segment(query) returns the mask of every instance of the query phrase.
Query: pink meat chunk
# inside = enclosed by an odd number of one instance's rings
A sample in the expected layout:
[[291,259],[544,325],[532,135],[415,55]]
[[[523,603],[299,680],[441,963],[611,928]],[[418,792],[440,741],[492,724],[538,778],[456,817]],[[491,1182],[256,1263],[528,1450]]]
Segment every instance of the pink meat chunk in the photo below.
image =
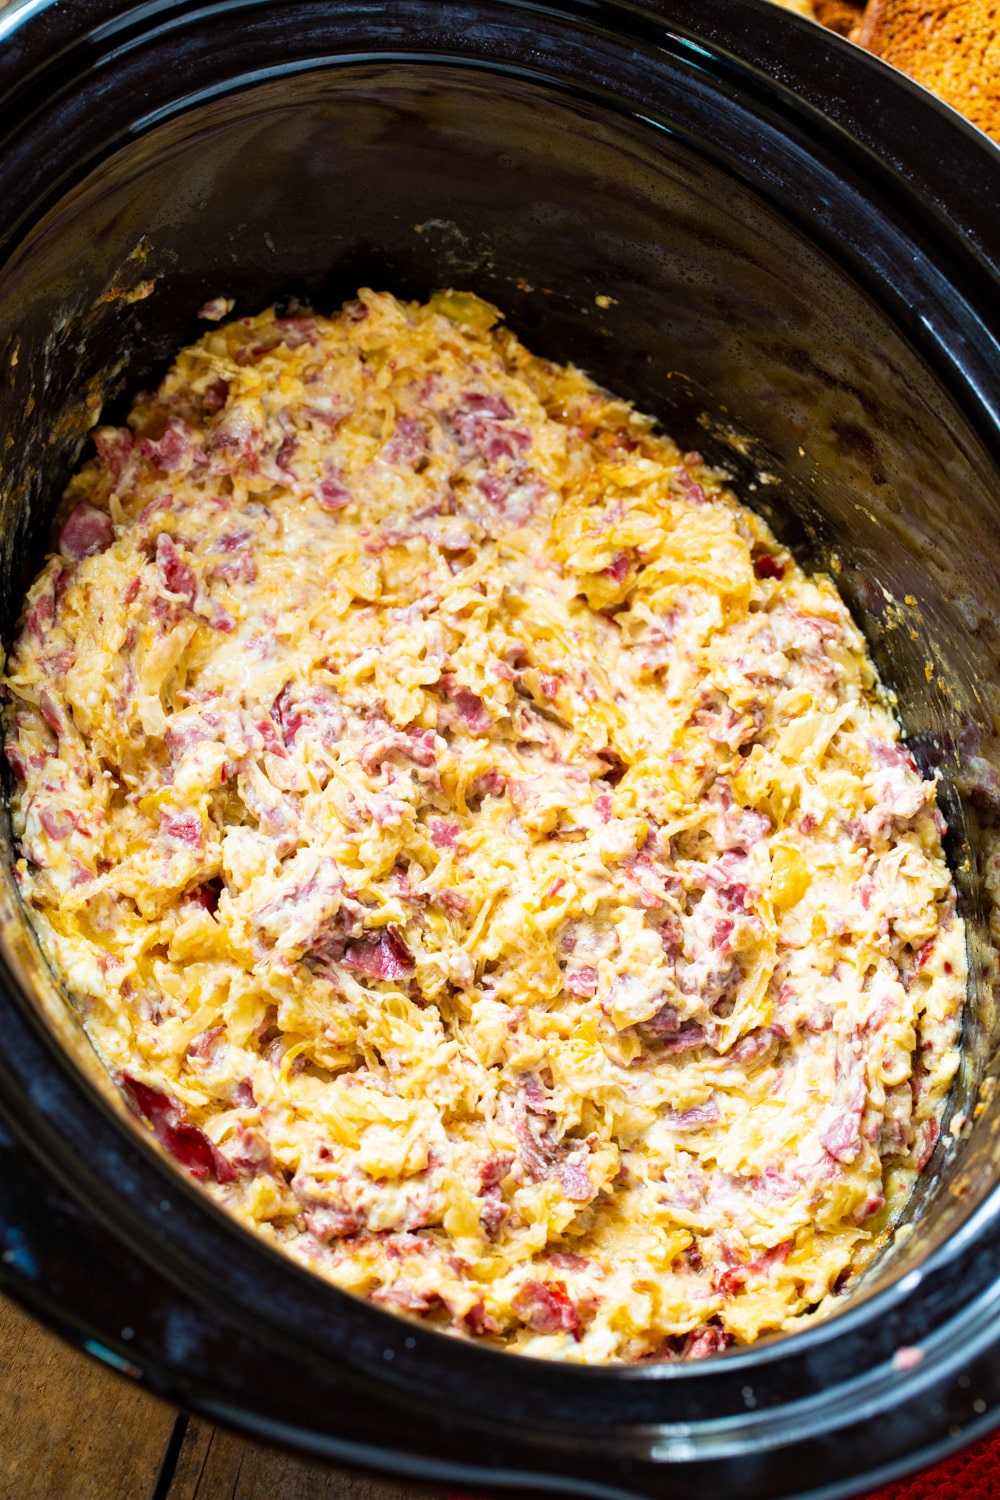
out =
[[121,1080],[127,1099],[135,1111],[148,1121],[161,1145],[193,1176],[200,1181],[211,1179],[221,1184],[236,1180],[236,1170],[201,1129],[187,1122],[182,1107],[176,1100],[127,1074],[122,1074]]
[[391,928],[387,928],[378,937],[368,936],[348,944],[343,961],[345,968],[382,980],[394,980],[408,978],[414,971],[413,961],[403,941]]
[[97,509],[86,502],[80,502],[63,525],[59,540],[59,551],[67,561],[76,562],[104,551],[112,544],[114,537],[113,525],[107,513]]

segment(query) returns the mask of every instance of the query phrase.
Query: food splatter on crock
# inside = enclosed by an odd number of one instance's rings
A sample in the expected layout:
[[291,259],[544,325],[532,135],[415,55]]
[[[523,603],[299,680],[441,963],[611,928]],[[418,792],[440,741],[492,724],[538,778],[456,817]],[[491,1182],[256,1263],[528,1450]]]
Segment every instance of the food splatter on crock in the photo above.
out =
[[860,635],[829,580],[808,577],[713,472],[579,372],[532,356],[477,297],[445,292],[418,306],[365,290],[336,317],[259,315],[212,328],[132,410],[127,427],[95,430],[95,455],[71,482],[59,546],[31,588],[6,674],[7,754],[16,778],[17,879],[43,945],[108,1068],[162,1144],[234,1214],[341,1288],[495,1346],[585,1362],[700,1356],[795,1323],[830,1297],[892,1218],[933,1151],[956,1054],[967,969],[934,791],[903,746]]

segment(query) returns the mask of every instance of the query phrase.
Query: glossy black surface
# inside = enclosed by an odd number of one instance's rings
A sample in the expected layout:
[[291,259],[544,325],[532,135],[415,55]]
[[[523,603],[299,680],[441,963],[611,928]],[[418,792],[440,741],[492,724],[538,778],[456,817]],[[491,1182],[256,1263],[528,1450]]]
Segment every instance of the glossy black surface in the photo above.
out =
[[[495,300],[533,349],[583,367],[658,416],[683,441],[723,461],[807,564],[832,568],[866,633],[923,762],[940,766],[977,970],[960,1096],[968,1107],[992,1063],[996,1016],[983,868],[999,806],[993,726],[1000,723],[1000,434],[997,333],[999,160],[989,143],[903,80],[819,29],[749,0],[630,6],[397,3],[119,4],[80,0],[72,5],[22,5],[0,15],[0,255],[0,433],[6,441],[0,521],[0,604],[6,633],[43,551],[51,508],[100,401],[148,382],[198,326],[191,313],[208,295],[236,295],[240,312],[295,294],[327,308],[363,282],[407,294],[458,283]],[[26,931],[8,880],[0,915],[0,1217],[4,1283],[78,1341],[188,1406],[310,1450],[408,1473],[577,1494],[769,1498],[850,1492],[875,1471],[914,1463],[1000,1416],[996,1109],[945,1152],[913,1203],[914,1230],[822,1327],[699,1366],[585,1370],[505,1357],[407,1323],[322,1285],[228,1223],[120,1114]],[[921,1363],[898,1369],[897,1348],[921,1344]]]

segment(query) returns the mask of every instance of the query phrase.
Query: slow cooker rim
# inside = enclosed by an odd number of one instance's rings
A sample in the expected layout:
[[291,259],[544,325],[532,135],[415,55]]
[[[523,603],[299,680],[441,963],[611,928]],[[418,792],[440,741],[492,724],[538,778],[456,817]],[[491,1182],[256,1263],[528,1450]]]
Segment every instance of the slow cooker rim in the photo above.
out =
[[[796,1338],[806,1338],[815,1331],[818,1335],[831,1329],[841,1327],[844,1321],[851,1316],[851,1311],[860,1311],[860,1308],[847,1310],[831,1323],[823,1324],[816,1330],[806,1330]],[[14,8],[20,12],[28,12],[35,15],[52,4],[53,0],[21,0],[22,4]],[[151,1143],[143,1140],[139,1136],[142,1151],[149,1157],[151,1162],[155,1162],[157,1174],[162,1173],[163,1160]],[[109,1116],[116,1130],[121,1132],[123,1138],[127,1136],[133,1145],[136,1137],[133,1129],[121,1120],[114,1118],[113,1111],[109,1111]],[[175,1169],[170,1169],[170,1176],[181,1182],[185,1192],[191,1194],[192,1198],[196,1198],[200,1207],[204,1206],[204,1200],[195,1188],[177,1175]],[[752,1357],[749,1350],[744,1353],[724,1356],[724,1362],[735,1367],[737,1361]],[[784,1340],[782,1343],[768,1346],[758,1346],[758,1352],[773,1356],[772,1350],[781,1350],[785,1347]],[[687,1374],[710,1374],[709,1367],[703,1367],[699,1370],[698,1366],[691,1366],[679,1372]],[[574,1370],[574,1374],[582,1374],[586,1376],[607,1373],[602,1371],[597,1372],[583,1369],[579,1367],[569,1367]],[[629,1371],[628,1374],[645,1376],[657,1373],[653,1370]],[[73,1069],[73,1080],[78,1083],[83,1083],[90,1088]],[[480,1351],[479,1353],[489,1355],[497,1351]],[[976,1213],[980,1213],[986,1208],[984,1203]],[[313,1279],[308,1272],[301,1272],[302,1275]],[[391,1318],[390,1314],[378,1314],[384,1318]],[[259,1249],[268,1250],[266,1246],[260,1244]],[[802,22],[801,26],[809,26],[809,22]],[[758,0],[761,5],[765,4],[767,0]],[[104,1107],[104,1102],[98,1099],[99,1104]],[[395,1325],[398,1320],[394,1319],[390,1319]],[[670,1369],[679,1369],[679,1367],[666,1367]],[[997,1189],[992,1196],[997,1197]],[[282,1265],[287,1264],[282,1257]],[[616,1374],[625,1373],[617,1370]],[[440,1339],[440,1334],[434,1336]],[[547,1370],[552,1367],[544,1366]],[[948,1247],[941,1247],[942,1251]],[[403,1328],[409,1327],[404,1324]]]
[[[876,1293],[872,1297],[846,1309],[829,1322],[824,1322],[795,1335],[797,1344],[810,1340],[821,1343],[839,1330],[846,1331],[848,1324],[877,1314],[885,1302],[893,1301],[898,1294],[899,1282]],[[781,1356],[787,1345],[787,1338],[778,1337],[755,1345],[750,1349],[727,1352],[723,1357],[727,1365],[744,1367]],[[59,0],[19,0],[0,24],[0,36],[6,25],[15,30],[16,25],[57,6]],[[668,1373],[674,1377],[698,1372],[699,1366],[656,1366],[629,1370],[615,1367],[616,1378],[628,1374],[634,1378],[664,1378]],[[113,0],[91,1],[90,10],[106,12],[111,18],[111,24],[104,34],[109,36],[115,34],[114,22],[130,18],[133,13],[131,9],[125,11]],[[187,6],[174,4],[171,0],[161,0],[160,4],[142,8],[145,14],[156,13],[167,17],[177,11],[186,12]],[[113,1128],[133,1136],[135,1127],[115,1117],[113,1110],[107,1115]],[[770,15],[770,0],[741,0],[742,4],[759,10],[762,15]],[[139,1136],[142,1147],[161,1168],[164,1160],[158,1151]],[[995,1211],[986,1200],[975,1213],[976,1221],[992,1217]],[[200,1206],[206,1201],[196,1188],[181,1177],[184,1188]],[[647,16],[651,10],[632,6],[605,6],[601,9],[628,10],[637,15]],[[793,15],[790,20],[807,32],[815,32],[813,23]],[[569,1366],[575,1373],[591,1379],[598,1372],[589,1367]],[[936,1251],[932,1260],[948,1257],[949,1246],[945,1244]],[[239,79],[232,87],[252,87],[258,80],[254,78],[248,81]],[[104,1109],[106,1104],[95,1091],[92,1098]],[[265,1243],[257,1247],[269,1254],[276,1254]],[[566,8],[555,5],[546,8],[565,14]],[[518,9],[533,9],[537,7],[524,5],[512,0]],[[440,63],[443,58],[425,58],[420,61]],[[503,1351],[479,1350],[488,1357]],[[912,88],[910,81],[900,76],[900,82]],[[1000,1186],[993,1193],[1000,1204]],[[167,1162],[168,1170],[173,1177],[176,1170]],[[91,1088],[86,1080],[79,1079],[85,1089]],[[148,117],[158,124],[161,115]],[[945,116],[954,113],[942,106]],[[392,1316],[379,1312],[379,1316],[387,1318]],[[300,1273],[312,1280],[309,1272]],[[354,59],[344,59],[346,66]],[[840,38],[832,38],[835,43],[840,43]],[[1000,166],[1000,153],[995,154]],[[223,8],[230,8],[227,1]],[[461,66],[461,58],[455,62]],[[145,118],[141,123],[145,128]]]

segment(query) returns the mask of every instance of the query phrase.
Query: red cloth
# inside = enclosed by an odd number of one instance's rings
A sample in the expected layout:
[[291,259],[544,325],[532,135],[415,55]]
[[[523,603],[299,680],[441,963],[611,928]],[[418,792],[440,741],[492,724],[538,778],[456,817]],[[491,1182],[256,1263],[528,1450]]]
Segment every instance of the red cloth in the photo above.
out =
[[[859,1498],[859,1500],[1000,1500],[1000,1431],[961,1451],[934,1467],[923,1471],[907,1479],[895,1482]],[[451,1493],[446,1500],[476,1500],[467,1494]]]
[[865,1500],[1000,1500],[1000,1433],[995,1433],[968,1448],[962,1450],[931,1469],[924,1470],[908,1479],[895,1482],[874,1492]]

